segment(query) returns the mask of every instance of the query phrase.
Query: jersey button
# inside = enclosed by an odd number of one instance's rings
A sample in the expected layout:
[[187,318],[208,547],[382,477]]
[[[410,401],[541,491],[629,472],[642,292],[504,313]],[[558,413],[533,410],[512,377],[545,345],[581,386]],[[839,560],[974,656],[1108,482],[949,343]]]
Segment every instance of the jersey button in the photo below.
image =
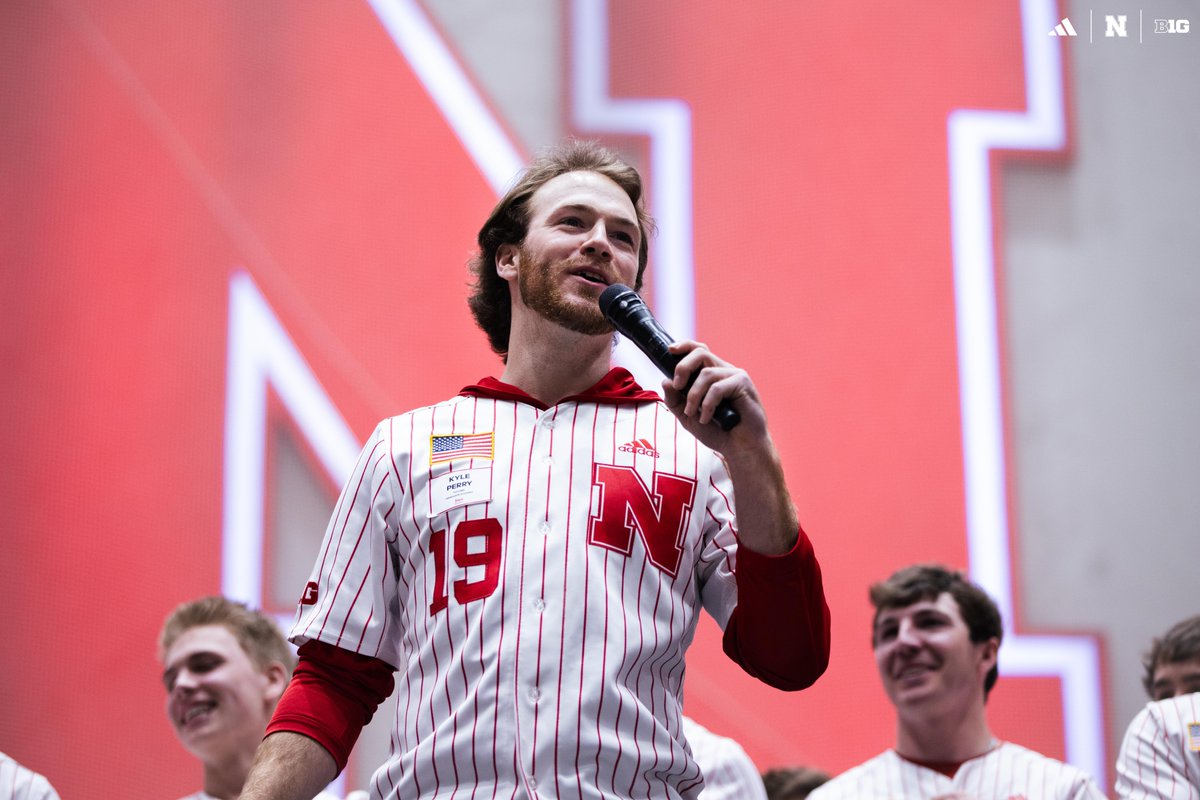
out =
[[528,696],[531,701],[536,702],[538,701],[541,695],[539,688],[533,688],[528,691]]
[[533,602],[533,606],[536,611],[541,612],[545,609],[546,605],[545,601],[539,597]]
[[544,535],[549,534],[551,527],[549,523],[544,521],[539,524],[538,528],[540,532]]

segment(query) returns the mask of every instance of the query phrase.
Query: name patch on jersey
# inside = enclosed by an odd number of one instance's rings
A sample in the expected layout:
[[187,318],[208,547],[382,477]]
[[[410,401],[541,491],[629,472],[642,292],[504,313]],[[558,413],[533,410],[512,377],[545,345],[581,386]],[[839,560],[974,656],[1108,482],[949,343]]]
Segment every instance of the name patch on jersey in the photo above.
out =
[[494,432],[483,433],[432,435],[430,442],[430,466],[463,458],[478,458],[492,460],[494,450]]
[[1200,723],[1196,722],[1192,722],[1187,725],[1188,737],[1187,735],[1188,746],[1190,750],[1200,752]]
[[430,486],[432,511],[434,515],[440,514],[452,508],[479,502],[485,502],[491,499],[491,467],[454,471],[431,479]]

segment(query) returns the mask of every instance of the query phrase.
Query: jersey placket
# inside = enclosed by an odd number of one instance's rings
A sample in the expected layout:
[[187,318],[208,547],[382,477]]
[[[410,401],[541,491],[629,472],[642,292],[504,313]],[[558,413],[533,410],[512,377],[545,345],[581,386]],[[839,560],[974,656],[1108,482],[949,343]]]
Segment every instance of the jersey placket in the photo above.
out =
[[553,742],[553,723],[546,717],[554,713],[554,699],[550,690],[556,683],[547,655],[549,642],[558,636],[547,599],[552,594],[548,583],[554,574],[551,560],[557,558],[560,543],[553,540],[556,527],[555,508],[551,494],[555,475],[565,468],[554,446],[555,421],[561,408],[555,407],[540,414],[531,432],[530,471],[521,531],[519,603],[520,613],[515,690],[518,756],[533,795],[537,796],[539,788],[553,795],[553,764],[550,760]]

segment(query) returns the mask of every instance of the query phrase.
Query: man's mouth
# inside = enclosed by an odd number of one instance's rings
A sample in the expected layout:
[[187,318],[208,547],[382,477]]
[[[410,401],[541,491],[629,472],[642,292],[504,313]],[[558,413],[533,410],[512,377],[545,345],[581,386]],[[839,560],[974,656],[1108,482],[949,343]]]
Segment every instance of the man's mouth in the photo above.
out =
[[897,680],[905,680],[933,671],[933,666],[926,664],[908,664],[893,672],[893,678]]
[[179,721],[181,726],[186,726],[195,719],[210,712],[216,707],[216,703],[212,701],[196,703],[188,706],[181,715]]
[[599,286],[609,286],[608,280],[601,272],[588,269],[581,269],[573,272],[574,275]]

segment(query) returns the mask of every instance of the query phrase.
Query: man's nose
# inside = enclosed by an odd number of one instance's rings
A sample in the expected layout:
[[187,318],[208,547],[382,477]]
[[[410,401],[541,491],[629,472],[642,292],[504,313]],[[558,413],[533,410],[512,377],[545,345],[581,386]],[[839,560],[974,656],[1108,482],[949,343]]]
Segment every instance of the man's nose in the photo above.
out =
[[598,222],[589,232],[581,248],[582,252],[588,255],[597,256],[604,259],[612,258],[611,245],[603,222]]
[[186,669],[182,669],[176,674],[171,693],[190,691],[198,686],[198,682],[196,674]]
[[902,621],[898,626],[896,638],[896,644],[901,647],[908,648],[913,648],[917,647],[920,641],[916,627],[910,621]]

